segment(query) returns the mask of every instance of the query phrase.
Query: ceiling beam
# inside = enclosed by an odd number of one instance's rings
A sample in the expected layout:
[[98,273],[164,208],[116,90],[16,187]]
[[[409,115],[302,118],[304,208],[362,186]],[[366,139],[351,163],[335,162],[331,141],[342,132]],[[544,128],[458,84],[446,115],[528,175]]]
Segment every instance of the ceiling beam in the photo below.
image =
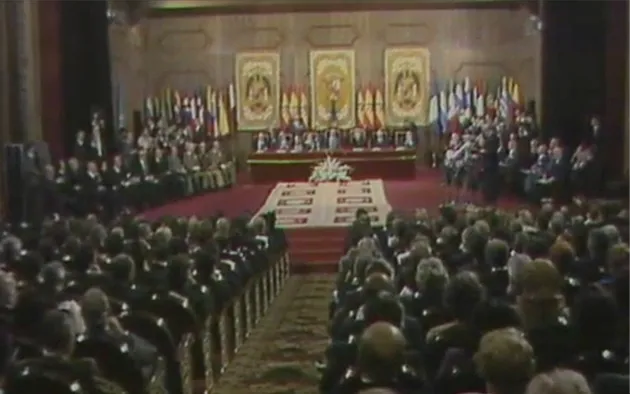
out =
[[149,13],[150,16],[172,16],[210,14],[243,14],[266,13],[301,12],[313,12],[387,10],[422,9],[463,9],[480,8],[484,9],[495,8],[517,8],[523,4],[525,0],[147,0]]

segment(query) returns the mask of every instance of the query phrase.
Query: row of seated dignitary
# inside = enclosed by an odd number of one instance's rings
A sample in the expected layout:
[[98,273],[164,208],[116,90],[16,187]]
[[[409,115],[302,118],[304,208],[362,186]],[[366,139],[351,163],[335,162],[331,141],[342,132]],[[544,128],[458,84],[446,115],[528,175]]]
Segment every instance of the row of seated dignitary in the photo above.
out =
[[[557,210],[546,204],[535,217],[529,210],[511,213],[476,206],[450,205],[442,207],[440,214],[434,218],[421,209],[412,217],[392,213],[384,229],[371,226],[367,213],[360,210],[348,236],[348,251],[340,260],[336,289],[331,300],[329,330],[331,341],[319,366],[321,370],[320,393],[356,393],[368,389],[387,388],[399,393],[430,393],[449,394],[483,392],[491,394],[590,393],[586,383],[622,385],[614,391],[595,391],[601,393],[628,392],[628,275],[627,214],[618,207],[606,207],[603,216],[600,207],[593,205],[589,210],[597,215],[585,220],[586,208],[566,207]],[[570,384],[548,380],[565,376],[577,377],[586,391],[559,390],[558,385]],[[541,381],[549,381],[549,388],[539,392]]]
[[[478,185],[483,189],[497,190],[505,188],[515,193],[523,193],[533,202],[537,203],[544,198],[554,198],[560,200],[565,200],[573,195],[587,196],[599,181],[595,179],[599,166],[594,147],[584,144],[572,151],[557,138],[553,138],[547,143],[539,139],[513,133],[503,136],[499,131],[487,130],[483,132],[468,131],[462,135],[453,134],[446,152],[445,168],[447,182],[459,188],[476,189]],[[491,156],[488,150],[497,151]],[[495,144],[487,144],[493,140],[497,140]],[[491,187],[486,187],[485,183],[492,183]]]
[[[155,223],[146,223],[131,217],[117,218],[110,227],[104,227],[93,215],[83,219],[59,219],[44,222],[39,232],[25,225],[6,233],[2,241],[2,270],[0,274],[0,293],[3,304],[0,335],[1,372],[5,393],[44,392],[69,394],[76,391],[75,384],[85,393],[137,393],[156,392],[152,388],[164,388],[160,392],[185,393],[187,378],[179,367],[187,360],[177,349],[185,332],[191,329],[196,338],[208,335],[205,325],[188,324],[184,316],[193,316],[195,321],[203,322],[220,315],[249,280],[266,269],[271,254],[280,252],[284,247],[282,233],[273,229],[275,218],[271,214],[252,220],[219,218],[215,220],[177,219],[167,218]],[[205,369],[197,367],[211,358],[203,352],[199,357],[194,343],[191,350],[194,379],[203,378]]]
[[176,145],[165,148],[140,149],[126,156],[118,155],[109,160],[83,162],[74,157],[66,161],[60,161],[56,167],[52,165],[45,166],[41,175],[36,169],[28,175],[33,178],[34,190],[39,188],[43,197],[41,210],[45,213],[70,213],[78,215],[109,209],[108,215],[125,207],[131,207],[137,210],[198,193],[230,187],[235,182],[235,170],[233,164],[224,154],[218,140],[210,148],[204,143],[195,144],[190,142],[180,147]]

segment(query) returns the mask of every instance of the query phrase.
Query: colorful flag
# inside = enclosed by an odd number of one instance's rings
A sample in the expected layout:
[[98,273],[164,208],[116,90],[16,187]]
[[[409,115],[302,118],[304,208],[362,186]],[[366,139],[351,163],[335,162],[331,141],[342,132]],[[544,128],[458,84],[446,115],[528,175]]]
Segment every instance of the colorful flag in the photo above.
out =
[[464,95],[464,102],[463,104],[464,108],[468,109],[472,107],[473,103],[473,98],[470,78],[466,77],[464,81],[463,93]]
[[226,107],[225,99],[222,93],[219,93],[218,101],[219,109],[219,134],[222,136],[226,136],[230,134],[230,130],[228,114]]
[[232,110],[236,108],[236,97],[234,84],[230,83],[229,86],[228,91],[229,105],[229,109]]
[[293,87],[291,91],[289,105],[290,123],[289,121],[289,125],[294,119],[299,118],[300,112],[299,101],[297,91],[295,87]]
[[429,105],[429,112],[428,119],[431,126],[432,127],[433,127],[437,130],[439,130],[438,126],[439,120],[439,107],[438,96],[434,95],[430,100]]
[[375,124],[373,128],[378,129],[385,127],[384,103],[382,91],[379,89],[377,89],[375,94],[374,101],[374,120]]
[[289,96],[286,91],[282,93],[281,100],[281,127],[287,127],[290,125],[291,119],[289,108]]
[[302,89],[301,93],[300,94],[300,116],[305,127],[308,129],[310,124],[309,119],[309,111],[307,95],[306,94],[305,89]]
[[520,89],[518,84],[516,83],[514,83],[512,88],[511,95],[512,100],[514,104],[518,105],[521,104],[520,95]]
[[484,96],[485,95],[481,94],[477,96],[475,108],[476,110],[476,116],[480,118],[484,117],[486,112],[486,107],[485,103]]
[[216,137],[220,136],[219,135],[218,119],[219,115],[218,113],[217,92],[213,91],[211,96],[210,107],[212,111],[211,113],[212,127],[212,134]]
[[373,90],[369,87],[365,90],[364,96],[365,104],[364,103],[365,109],[366,128],[370,129],[374,127],[375,123],[374,100]]
[[439,98],[439,130],[443,133],[446,131],[448,123],[448,115],[449,111],[447,95],[445,91],[441,91]]
[[365,106],[364,95],[361,89],[360,88],[357,92],[357,109],[356,113],[357,121],[358,126],[364,128],[366,127],[364,123]]

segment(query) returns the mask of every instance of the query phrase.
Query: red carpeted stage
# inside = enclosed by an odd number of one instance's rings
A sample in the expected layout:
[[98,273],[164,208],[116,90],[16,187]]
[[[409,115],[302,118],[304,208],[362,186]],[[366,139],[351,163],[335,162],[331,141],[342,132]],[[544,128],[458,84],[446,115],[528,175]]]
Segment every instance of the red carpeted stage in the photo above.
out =
[[[369,150],[359,151],[334,151],[330,155],[353,168],[352,178],[356,180],[371,179],[401,180],[415,178],[415,172],[416,152],[411,150],[397,150],[392,149],[376,151]],[[255,183],[262,184],[279,182],[302,181],[308,179],[313,166],[325,159],[327,152],[289,153],[267,152],[263,153],[251,153],[247,161],[250,171],[251,180]]]
[[[262,185],[240,184],[232,189],[208,194],[169,204],[144,213],[144,217],[151,220],[164,216],[186,216],[209,217],[221,212],[228,216],[237,216],[247,212],[254,214],[260,208],[275,185],[270,184]],[[343,227],[299,228],[286,230],[293,272],[305,273],[320,272],[336,272],[338,260],[342,254],[347,229]],[[455,197],[454,190],[442,184],[441,173],[433,170],[420,170],[413,181],[384,181],[386,198],[394,211],[412,212],[417,208],[424,208],[434,211],[443,203]],[[499,205],[504,208],[516,208],[522,205],[513,198],[505,197],[499,200]],[[479,196],[468,195],[463,198],[471,202],[481,201]]]

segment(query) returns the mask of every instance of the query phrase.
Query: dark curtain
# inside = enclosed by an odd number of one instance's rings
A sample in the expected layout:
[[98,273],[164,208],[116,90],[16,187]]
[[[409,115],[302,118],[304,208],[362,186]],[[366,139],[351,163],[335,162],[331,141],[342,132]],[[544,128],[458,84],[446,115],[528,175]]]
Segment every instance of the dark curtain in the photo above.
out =
[[40,70],[42,113],[42,135],[49,148],[52,157],[56,159],[64,157],[65,149],[65,136],[63,124],[63,119],[65,111],[63,93],[61,39],[61,0],[38,1],[40,52]]
[[615,177],[623,174],[624,137],[626,117],[628,74],[628,1],[605,1],[585,0],[580,2],[557,1],[544,2],[543,59],[543,120],[548,136],[559,136],[572,146],[582,142],[589,130],[589,118],[594,115],[602,120],[604,145],[606,150],[604,157],[607,173]]
[[[105,120],[111,121],[112,117],[111,77],[109,55],[107,1],[61,1],[61,24],[63,99],[65,103],[65,112],[63,122],[66,153],[70,153],[76,133],[80,129],[84,130],[89,133],[91,129],[91,116],[94,110],[99,110]],[[100,132],[105,147],[110,147],[112,142],[111,125],[107,125],[106,130]]]
[[7,85],[8,96],[12,99],[8,100],[9,128],[8,135],[11,143],[17,143],[24,142],[26,131],[24,127],[20,105],[21,93],[21,89],[19,77],[20,57],[18,40],[20,39],[17,33],[18,28],[17,21],[17,16],[19,4],[15,2],[7,2],[4,4],[6,15],[6,24],[0,34],[6,34],[7,51],[6,49],[7,58],[8,74],[13,77],[8,78]]
[[571,1],[545,1],[543,12],[544,24],[542,45],[543,67],[542,122],[546,136],[558,136],[571,146],[576,146],[585,138],[588,131],[589,120],[592,115],[602,116],[605,108],[606,82],[606,6],[609,1],[593,0]]

